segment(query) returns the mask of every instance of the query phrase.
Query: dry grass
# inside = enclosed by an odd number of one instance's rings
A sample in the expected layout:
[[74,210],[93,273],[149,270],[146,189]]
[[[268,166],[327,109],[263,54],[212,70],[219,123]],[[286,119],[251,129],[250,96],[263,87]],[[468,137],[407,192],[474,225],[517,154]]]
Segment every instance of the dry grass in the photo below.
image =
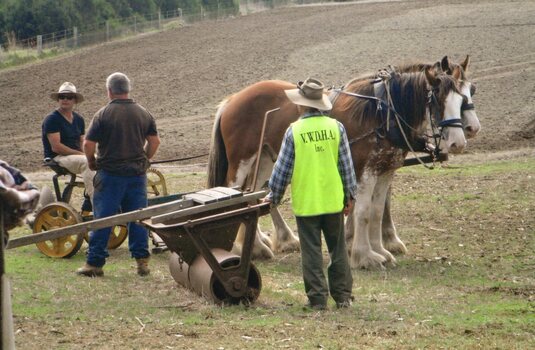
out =
[[[399,258],[397,266],[381,271],[354,271],[354,306],[348,310],[336,310],[331,303],[327,312],[312,312],[301,309],[305,299],[301,277],[299,253],[279,254],[274,260],[254,262],[262,275],[263,287],[259,300],[252,306],[219,307],[176,285],[168,270],[168,254],[154,255],[151,264],[152,274],[147,278],[138,278],[125,244],[111,253],[103,279],[79,278],[73,272],[85,261],[82,251],[71,259],[55,260],[41,255],[33,245],[7,252],[7,267],[12,283],[17,347],[21,349],[47,348],[60,349],[346,349],[449,349],[500,348],[527,349],[535,345],[535,216],[535,162],[531,156],[512,160],[494,160],[472,166],[462,164],[430,171],[417,167],[404,169],[396,175],[393,213],[400,235],[409,248],[409,255]],[[203,172],[186,174],[167,171],[166,177],[174,193],[203,188],[205,176]],[[291,217],[290,209],[285,205],[284,216]],[[27,229],[19,229],[14,234],[28,234]]]

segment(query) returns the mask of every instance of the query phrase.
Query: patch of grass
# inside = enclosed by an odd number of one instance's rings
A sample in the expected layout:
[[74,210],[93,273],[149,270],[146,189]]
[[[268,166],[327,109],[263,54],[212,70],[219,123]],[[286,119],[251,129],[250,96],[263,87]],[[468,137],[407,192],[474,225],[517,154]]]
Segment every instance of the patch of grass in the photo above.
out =
[[[535,164],[535,159],[493,163],[479,166],[477,171],[458,169],[435,171],[404,169],[396,176],[392,212],[400,236],[409,249],[408,255],[399,257],[395,267],[390,266],[385,270],[353,271],[355,306],[346,310],[337,310],[332,299],[326,312],[303,310],[306,299],[302,278],[299,252],[277,254],[273,260],[253,262],[261,274],[263,286],[259,299],[251,306],[240,305],[228,307],[213,305],[193,292],[178,286],[169,273],[167,253],[152,256],[150,277],[141,278],[135,274],[135,262],[130,258],[126,244],[111,252],[105,269],[105,278],[93,279],[76,276],[74,271],[84,263],[83,249],[71,259],[53,259],[43,256],[34,245],[7,251],[7,268],[12,284],[17,348],[39,348],[44,343],[55,349],[95,348],[266,349],[282,348],[299,349],[378,349],[446,348],[451,349],[493,348],[526,349],[532,347],[535,336],[535,259],[535,178],[531,178]],[[206,178],[204,173],[177,174],[166,171],[166,179],[171,193],[202,189]],[[283,217],[293,218],[288,202],[281,206]],[[15,236],[31,233],[28,228],[18,228],[10,233]],[[271,224],[265,217],[260,224],[269,229]],[[290,227],[295,228],[295,221],[290,220]]]
[[12,51],[2,54],[2,58],[0,61],[0,69],[3,69],[17,66],[40,60],[49,58],[54,57],[61,53],[56,49],[51,49],[49,50],[44,50],[40,55],[35,51],[24,50]]

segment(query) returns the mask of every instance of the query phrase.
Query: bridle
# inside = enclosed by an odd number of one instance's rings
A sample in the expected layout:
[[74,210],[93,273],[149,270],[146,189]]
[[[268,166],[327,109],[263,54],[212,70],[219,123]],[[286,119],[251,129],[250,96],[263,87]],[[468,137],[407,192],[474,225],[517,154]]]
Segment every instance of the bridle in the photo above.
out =
[[[396,110],[390,95],[390,85],[391,71],[380,71],[379,77],[371,82],[373,84],[383,83],[386,100],[375,96],[371,96],[345,91],[345,87],[337,89],[331,88],[331,90],[337,94],[332,98],[333,107],[336,102],[340,94],[351,96],[356,98],[360,98],[377,102],[376,115],[382,114],[383,108],[386,108],[387,114],[382,123],[378,128],[374,129],[363,135],[348,140],[350,145],[373,134],[380,135],[380,129],[390,130],[390,115],[392,112],[396,124],[402,135],[408,150],[410,150],[418,161],[427,168],[433,168],[435,159],[439,159],[440,143],[446,128],[463,128],[462,122],[462,118],[453,118],[440,120],[440,106],[436,94],[438,89],[434,88],[428,90],[426,106],[431,127],[434,144],[434,149],[430,149],[426,146],[425,151],[430,155],[433,162],[433,166],[428,166],[416,153],[411,144],[405,132],[403,125],[416,132]],[[473,103],[466,103],[467,99],[463,95],[463,103],[461,107],[461,112],[465,110],[475,109]]]

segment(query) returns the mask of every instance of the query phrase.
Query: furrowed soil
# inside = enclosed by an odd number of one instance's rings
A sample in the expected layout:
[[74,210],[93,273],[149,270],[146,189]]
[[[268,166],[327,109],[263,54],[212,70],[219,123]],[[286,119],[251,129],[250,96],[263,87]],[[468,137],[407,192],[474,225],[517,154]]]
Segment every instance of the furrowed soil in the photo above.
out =
[[[473,99],[483,129],[463,154],[451,157],[448,167],[438,169],[440,176],[405,168],[395,178],[393,213],[401,238],[408,244],[409,255],[399,258],[399,266],[382,271],[354,271],[356,307],[348,312],[311,313],[299,309],[305,300],[299,268],[299,253],[278,254],[272,262],[257,262],[265,287],[255,307],[217,308],[177,285],[168,272],[166,254],[153,256],[151,277],[138,279],[125,244],[113,252],[103,280],[80,279],[72,273],[84,260],[83,252],[68,260],[55,260],[39,255],[34,245],[6,252],[12,283],[17,348],[24,349],[169,349],[322,348],[334,349],[371,348],[528,348],[535,343],[534,325],[535,178],[533,161],[535,154],[535,1],[385,1],[286,7],[225,20],[209,21],[77,51],[65,56],[0,72],[0,158],[19,168],[39,185],[51,185],[51,173],[42,169],[41,120],[57,106],[49,97],[65,81],[72,81],[87,100],[77,107],[88,125],[94,113],[107,102],[104,79],[112,72],[125,72],[133,81],[132,97],[155,115],[162,141],[158,160],[202,156],[164,169],[174,191],[181,192],[204,188],[204,169],[215,111],[220,100],[252,83],[270,78],[296,82],[311,76],[338,87],[357,75],[412,60],[434,62],[446,55],[457,63],[470,54],[469,79],[477,83],[477,92]],[[515,169],[501,169],[499,164],[516,159]],[[499,165],[494,171],[476,169],[490,163]],[[474,299],[489,301],[474,308]],[[295,230],[288,207],[284,213]],[[28,229],[20,229],[13,234],[27,234]]]
[[471,54],[470,79],[478,83],[474,101],[482,126],[481,134],[470,142],[467,152],[490,152],[535,146],[534,82],[535,78],[534,3],[530,1],[472,1],[468,4],[462,1],[398,1],[373,3],[281,8],[232,19],[199,23],[164,32],[87,49],[63,57],[0,73],[1,109],[0,158],[26,171],[39,169],[42,160],[41,121],[57,104],[48,97],[64,81],[72,81],[87,100],[77,107],[88,123],[96,111],[107,102],[105,79],[113,71],[122,71],[133,80],[132,97],[151,111],[157,120],[162,139],[158,159],[170,159],[206,154],[209,146],[210,133],[217,104],[226,97],[255,82],[266,79],[280,79],[296,82],[310,76],[318,77],[327,85],[339,86],[362,73],[372,72],[387,66],[413,60],[434,62],[446,55],[457,62]]

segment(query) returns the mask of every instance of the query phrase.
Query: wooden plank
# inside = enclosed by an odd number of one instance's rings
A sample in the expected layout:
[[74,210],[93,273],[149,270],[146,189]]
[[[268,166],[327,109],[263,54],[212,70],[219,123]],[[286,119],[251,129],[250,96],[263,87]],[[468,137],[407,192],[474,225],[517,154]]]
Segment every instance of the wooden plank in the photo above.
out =
[[162,204],[181,199],[183,199],[183,194],[174,194],[165,196],[149,197],[148,200],[148,205],[150,206]]
[[243,196],[243,192],[232,188],[226,187],[216,187],[212,188],[205,191],[211,191],[220,192],[226,195],[231,198],[239,197]]
[[154,224],[167,222],[173,220],[184,218],[191,215],[196,214],[237,204],[252,202],[255,202],[260,199],[266,196],[267,191],[263,190],[261,191],[245,194],[242,196],[201,206],[196,206],[173,212],[157,216],[152,217],[147,223]]
[[219,201],[243,196],[243,192],[235,189],[224,187],[216,187],[212,188],[203,190],[185,195],[184,198],[191,199],[198,203],[203,205],[213,203]]
[[206,194],[200,193],[193,193],[184,196],[185,199],[193,200],[196,203],[204,205],[212,203],[217,202],[217,198],[215,198]]
[[217,200],[215,201],[227,200],[231,198],[231,196],[225,193],[213,190],[211,189],[207,189],[209,190],[204,190],[198,193],[209,196],[215,199]]
[[138,221],[150,218],[150,217],[194,206],[194,201],[181,199],[176,201],[153,206],[126,213],[120,214],[105,218],[99,219],[51,230],[44,232],[28,235],[9,240],[7,247],[9,249],[45,241],[76,234],[83,234],[90,231],[102,228],[109,227],[134,221]]
[[243,196],[243,192],[231,188],[221,187],[216,187],[214,188],[207,189],[184,195],[184,198],[191,199],[198,203],[203,205],[213,203],[215,202]]

